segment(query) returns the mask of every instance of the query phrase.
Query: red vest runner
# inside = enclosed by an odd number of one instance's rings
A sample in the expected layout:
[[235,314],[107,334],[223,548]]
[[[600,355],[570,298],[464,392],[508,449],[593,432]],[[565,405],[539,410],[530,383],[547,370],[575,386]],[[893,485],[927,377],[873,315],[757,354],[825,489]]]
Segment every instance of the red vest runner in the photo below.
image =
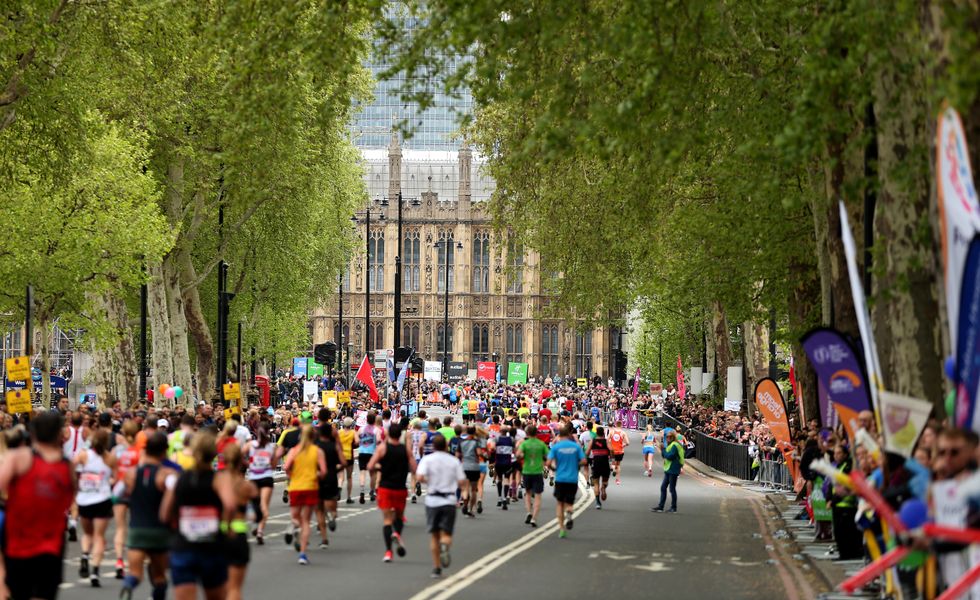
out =
[[74,495],[69,462],[65,460],[49,463],[34,451],[30,469],[23,475],[15,478],[10,484],[6,509],[5,531],[6,537],[6,555],[13,558],[29,558],[45,554],[61,556],[66,524],[66,512],[71,506]]

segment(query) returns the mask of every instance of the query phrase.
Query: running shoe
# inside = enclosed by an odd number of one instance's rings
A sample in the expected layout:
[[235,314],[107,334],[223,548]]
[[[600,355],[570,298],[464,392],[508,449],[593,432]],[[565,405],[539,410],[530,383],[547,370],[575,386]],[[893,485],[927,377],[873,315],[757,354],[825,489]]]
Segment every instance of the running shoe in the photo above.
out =
[[604,487],[601,491],[600,496],[601,500],[605,501],[607,498],[607,492],[605,488]]
[[601,501],[597,500],[596,503],[595,507],[597,510],[601,510],[602,508],[602,506]]
[[284,489],[282,495],[282,502],[287,504],[289,499],[288,494],[288,490]]
[[68,540],[73,542],[77,540],[77,526],[73,523],[68,526]]
[[264,545],[264,535],[261,531],[256,534],[256,543],[259,545]]
[[365,495],[362,491],[360,494],[359,501],[360,504],[365,504]]
[[555,480],[553,476],[552,475],[549,479],[549,486],[554,486]]
[[663,508],[658,506],[659,507],[653,507],[649,510],[651,510],[651,512],[656,512],[660,513],[664,512],[664,509]]
[[532,519],[530,520],[530,524],[532,528],[536,528],[537,527],[537,523],[536,520]]
[[676,513],[677,511],[675,508],[671,508],[666,511],[668,513]]
[[370,493],[370,500],[372,503],[376,501],[377,496],[375,491],[372,490]]
[[449,545],[440,542],[439,548],[440,552],[439,554],[440,564],[442,568],[447,568],[450,566],[451,562],[450,550]]
[[80,560],[79,573],[79,577],[83,579],[89,577],[90,572],[89,567],[89,560],[87,556],[83,555]]
[[392,540],[396,548],[396,552],[399,557],[404,557],[406,554],[406,550],[403,545],[402,539],[400,534],[396,532],[392,532]]
[[525,524],[530,524],[532,520],[532,514],[527,512],[525,520]]
[[438,579],[442,577],[442,572],[441,568],[437,567],[436,568],[435,567],[429,576],[433,579]]
[[417,496],[421,496],[422,494],[422,490],[421,485],[422,484],[417,482],[415,486],[415,495]]
[[417,495],[413,494],[411,498],[411,502],[412,504],[416,504],[417,502]]
[[320,542],[319,547],[320,550],[328,549],[329,545],[327,540],[324,540]]
[[567,538],[567,532],[564,530],[560,530],[559,533],[559,537],[560,539],[564,539]]
[[573,518],[569,517],[566,522],[565,526],[567,527],[565,528],[569,530],[573,529],[574,523],[574,522]]
[[336,517],[331,514],[327,514],[327,527],[331,532],[336,531],[337,524],[336,521]]
[[120,558],[116,560],[115,567],[115,578],[120,580],[124,578],[124,574],[125,566],[123,560]]
[[350,497],[349,496],[346,500],[346,503],[349,504],[353,504],[354,502],[354,500]]
[[383,562],[388,563],[392,562],[393,558],[393,553],[389,550],[387,550],[384,555],[383,558]]
[[304,553],[300,553],[298,557],[298,564],[303,565],[307,565],[309,564],[309,560],[306,554]]
[[483,506],[482,501],[478,501],[477,504],[477,512],[478,514],[482,514],[483,510]]
[[508,504],[506,500],[501,505],[501,509],[506,511],[507,509],[508,511]]
[[92,573],[90,577],[90,583],[91,587],[96,588],[100,588],[101,584],[98,573]]
[[284,536],[284,540],[287,545],[292,544],[295,533],[295,528],[287,530]]

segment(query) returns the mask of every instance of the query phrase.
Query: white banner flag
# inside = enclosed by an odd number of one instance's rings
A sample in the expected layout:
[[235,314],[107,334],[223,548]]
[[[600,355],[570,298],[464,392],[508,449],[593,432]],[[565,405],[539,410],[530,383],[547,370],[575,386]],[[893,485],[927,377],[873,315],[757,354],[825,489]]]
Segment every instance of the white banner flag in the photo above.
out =
[[916,442],[927,421],[932,408],[932,404],[922,400],[889,392],[882,390],[879,395],[886,450],[907,457],[911,456]]
[[424,379],[431,381],[440,381],[441,379],[442,363],[439,361],[424,361]]
[[304,401],[311,404],[316,401],[318,394],[318,383],[315,381],[303,381],[303,395]]

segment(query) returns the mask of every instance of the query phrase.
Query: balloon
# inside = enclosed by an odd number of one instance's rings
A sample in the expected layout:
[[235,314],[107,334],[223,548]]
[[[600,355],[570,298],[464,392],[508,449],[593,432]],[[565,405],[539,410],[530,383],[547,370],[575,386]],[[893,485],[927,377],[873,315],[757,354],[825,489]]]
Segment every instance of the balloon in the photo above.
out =
[[164,392],[164,394],[165,398],[169,399],[173,399],[175,396],[175,389],[173,388],[168,387]]
[[956,393],[955,389],[949,392],[945,399],[945,407],[946,413],[948,418],[953,419],[955,415]]
[[174,397],[178,398],[182,397],[183,393],[184,393],[183,389],[179,386],[175,386],[173,389],[174,393]]
[[955,378],[956,362],[955,358],[951,355],[947,356],[944,362],[944,370],[946,377],[952,380]]
[[171,387],[167,384],[161,384],[158,389],[161,394],[166,395],[166,391]]
[[917,498],[910,498],[904,502],[900,508],[898,516],[909,529],[916,529],[924,524],[928,521],[928,508],[924,502]]

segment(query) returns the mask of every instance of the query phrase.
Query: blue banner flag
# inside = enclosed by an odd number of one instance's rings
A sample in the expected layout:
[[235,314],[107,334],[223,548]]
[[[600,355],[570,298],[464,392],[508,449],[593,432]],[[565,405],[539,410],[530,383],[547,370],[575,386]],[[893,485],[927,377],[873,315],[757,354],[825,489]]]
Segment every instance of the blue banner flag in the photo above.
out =
[[398,374],[396,388],[400,395],[403,388],[405,380],[410,364],[411,359],[414,354],[414,350],[406,359],[403,364],[403,365]]
[[980,236],[974,236],[967,251],[962,275],[956,341],[956,361],[955,380],[956,390],[955,421],[958,427],[980,432],[980,413],[977,409],[978,386],[980,388]]
[[395,381],[394,365],[393,358],[390,356],[386,358],[386,366],[389,384],[393,384]]

